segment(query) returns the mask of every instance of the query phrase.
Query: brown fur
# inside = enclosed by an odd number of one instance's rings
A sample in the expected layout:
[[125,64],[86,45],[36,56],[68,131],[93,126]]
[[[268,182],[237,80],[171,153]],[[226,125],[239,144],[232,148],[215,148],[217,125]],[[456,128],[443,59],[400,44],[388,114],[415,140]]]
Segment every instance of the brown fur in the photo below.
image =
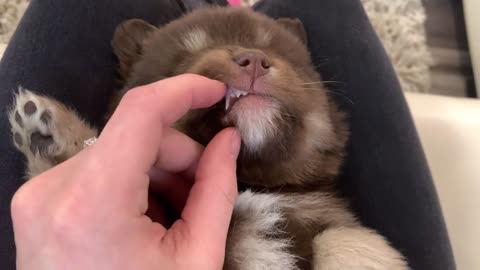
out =
[[[347,135],[347,130],[343,115],[335,107],[320,82],[320,75],[314,71],[307,49],[302,45],[307,41],[298,20],[282,18],[276,22],[270,19],[246,10],[232,10],[204,9],[154,31],[149,39],[137,39],[137,45],[132,46],[132,41],[124,36],[135,37],[135,32],[153,28],[149,26],[141,26],[136,19],[134,28],[132,21],[123,22],[118,29],[130,29],[129,33],[122,31],[117,31],[113,41],[116,55],[119,57],[120,69],[124,79],[124,91],[142,85],[182,73],[195,73],[230,83],[235,83],[234,74],[229,71],[232,64],[231,55],[253,48],[261,50],[271,57],[273,64],[283,73],[269,82],[272,89],[271,94],[282,101],[285,113],[291,116],[284,120],[283,133],[273,138],[258,157],[242,151],[239,161],[238,178],[243,182],[264,187],[281,187],[287,185],[309,184],[331,186],[341,164]],[[178,123],[178,128],[205,145],[224,125],[218,122],[217,115],[223,112],[223,103],[213,108],[192,112]],[[316,139],[306,137],[320,136],[311,133],[302,118],[308,112],[316,112],[328,117],[334,130],[327,138],[321,138],[327,142],[321,149],[305,143]],[[210,43],[213,47],[197,52],[190,52],[181,46],[182,33],[190,32],[193,26],[206,30],[209,34]],[[256,42],[257,36],[255,30],[260,25],[266,33],[271,33],[272,39],[269,45],[263,47]],[[141,55],[125,52],[130,46],[135,51],[144,44]],[[125,64],[133,62],[132,68]],[[125,70],[131,70],[126,75]]]
[[[348,131],[345,115],[338,110],[312,64],[307,47],[308,38],[300,20],[292,18],[271,19],[244,8],[216,8],[210,7],[197,10],[162,27],[156,27],[137,19],[127,21],[118,26],[112,41],[114,53],[118,58],[122,89],[113,99],[108,118],[122,97],[129,89],[183,73],[194,73],[222,81],[232,87],[245,90],[245,72],[234,62],[237,57],[246,52],[266,56],[270,72],[257,80],[263,98],[276,105],[275,116],[264,114],[270,122],[246,123],[234,113],[242,113],[234,108],[225,113],[223,100],[210,108],[191,111],[174,126],[205,146],[217,132],[228,126],[238,126],[243,142],[238,162],[237,177],[242,189],[235,208],[228,239],[225,269],[408,269],[404,258],[379,234],[362,226],[348,209],[346,202],[335,195],[334,187],[345,153]],[[13,137],[17,139],[20,133],[25,139],[34,131],[42,128],[38,119],[29,119],[36,125],[28,130],[18,124],[16,113],[29,100],[42,103],[51,112],[58,112],[51,118],[43,135],[51,136],[55,151],[36,157],[43,161],[73,156],[70,145],[79,140],[78,136],[72,136],[71,131],[62,133],[61,127],[67,125],[76,127],[75,133],[86,139],[96,133],[72,111],[52,99],[51,103],[34,96],[18,94],[15,108],[10,113]],[[258,129],[259,144],[252,143],[247,135],[256,137],[257,133],[249,134],[244,129],[249,129],[249,124]],[[15,144],[28,158],[32,154],[27,146]],[[45,169],[43,165],[31,174],[38,173]],[[254,115],[262,115],[263,111]]]
[[[313,68],[306,45],[308,39],[299,19],[282,18],[275,21],[245,9],[208,8],[200,10],[170,24],[154,30],[148,38],[136,40],[143,45],[142,53],[133,64],[128,74],[124,74],[125,90],[167,77],[185,73],[194,73],[222,81],[229,85],[236,85],[236,71],[232,66],[235,55],[246,50],[257,50],[267,55],[273,66],[278,68],[279,74],[266,82],[270,94],[281,102],[284,115],[277,125],[281,125],[281,132],[271,137],[259,153],[254,154],[243,148],[238,161],[238,180],[245,187],[264,192],[280,192],[287,222],[286,232],[294,241],[293,253],[309,261],[312,257],[312,241],[315,236],[331,226],[359,226],[352,214],[347,211],[346,204],[336,197],[332,190],[342,162],[348,133],[344,115],[338,110],[322,84],[320,76]],[[220,121],[223,115],[223,102],[212,108],[193,111],[177,123],[176,127],[201,143],[206,144],[220,129],[236,123]],[[184,48],[181,39],[193,29],[200,29],[207,33],[205,41],[208,45],[195,52]],[[304,119],[309,114],[324,116],[323,121],[332,131],[318,135],[311,123]],[[116,35],[113,43],[116,48],[125,48],[122,35]],[[122,67],[133,60],[116,51]],[[268,43],[258,38],[259,30],[272,38]],[[237,269],[234,262],[227,260],[229,268]],[[237,228],[240,232],[250,226],[246,224]],[[242,218],[238,215],[234,222],[241,223]],[[303,192],[314,187],[317,192]],[[153,29],[150,25],[142,29]],[[242,233],[230,233],[237,236]],[[308,267],[308,262],[302,267]],[[124,25],[132,23],[127,21]]]

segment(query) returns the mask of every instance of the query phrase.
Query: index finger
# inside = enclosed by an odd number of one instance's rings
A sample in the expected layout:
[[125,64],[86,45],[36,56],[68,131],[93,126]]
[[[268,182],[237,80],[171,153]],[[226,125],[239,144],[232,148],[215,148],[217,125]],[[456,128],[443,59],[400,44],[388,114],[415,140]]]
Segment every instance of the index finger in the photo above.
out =
[[114,154],[107,157],[110,164],[125,172],[134,171],[147,172],[153,165],[157,158],[162,140],[162,134],[164,127],[169,126],[192,109],[211,107],[225,95],[225,84],[198,75],[188,74],[165,79],[155,83],[130,90],[122,100],[95,144],[96,147],[102,148],[100,152]]

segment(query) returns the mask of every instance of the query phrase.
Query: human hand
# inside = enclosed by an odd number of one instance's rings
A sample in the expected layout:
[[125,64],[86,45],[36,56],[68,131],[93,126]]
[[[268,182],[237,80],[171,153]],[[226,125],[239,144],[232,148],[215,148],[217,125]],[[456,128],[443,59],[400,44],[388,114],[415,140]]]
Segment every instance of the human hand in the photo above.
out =
[[[212,106],[225,95],[225,87],[222,83],[194,75],[182,75],[128,91],[95,144],[63,163],[30,180],[19,189],[12,200],[12,215],[17,252],[17,270],[92,269],[221,269],[224,261],[226,237],[237,192],[235,168],[241,141],[234,129],[226,129],[219,133],[205,149],[185,135],[168,127],[190,109]],[[181,217],[170,227],[164,226],[163,208],[148,201],[149,188],[161,194],[181,212]]]

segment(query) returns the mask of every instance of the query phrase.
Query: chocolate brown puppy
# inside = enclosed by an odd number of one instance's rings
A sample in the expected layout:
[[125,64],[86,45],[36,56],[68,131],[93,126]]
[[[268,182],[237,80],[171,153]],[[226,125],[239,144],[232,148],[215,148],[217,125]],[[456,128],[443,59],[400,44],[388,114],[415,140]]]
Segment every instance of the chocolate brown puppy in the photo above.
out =
[[[403,257],[378,233],[361,225],[349,210],[347,204],[335,194],[335,182],[345,154],[348,130],[344,114],[338,110],[321,78],[312,64],[307,47],[308,37],[301,22],[294,18],[272,19],[244,8],[209,7],[196,10],[166,25],[155,26],[134,18],[117,26],[112,42],[114,54],[118,57],[121,90],[112,100],[109,116],[123,95],[132,88],[184,73],[194,73],[224,82],[228,88],[225,98],[212,108],[193,110],[175,124],[177,128],[205,146],[221,128],[237,126],[242,139],[242,148],[238,161],[238,180],[241,187],[228,237],[225,269],[408,269]],[[77,114],[51,98],[39,96],[23,89],[17,96],[15,105],[10,114],[14,143],[28,158],[28,175],[34,175],[73,155],[81,149],[78,143],[97,134],[96,130],[83,121]]]

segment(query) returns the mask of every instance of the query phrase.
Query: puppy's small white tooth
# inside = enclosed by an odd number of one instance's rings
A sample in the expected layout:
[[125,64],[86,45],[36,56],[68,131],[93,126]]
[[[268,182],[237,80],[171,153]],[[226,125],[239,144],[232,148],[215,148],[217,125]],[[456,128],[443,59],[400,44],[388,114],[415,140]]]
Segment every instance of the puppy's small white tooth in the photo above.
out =
[[227,95],[225,101],[225,110],[226,112],[229,108],[230,106],[230,96]]
[[227,90],[226,95],[228,96],[232,96],[234,91],[235,91],[232,87],[228,87]]

